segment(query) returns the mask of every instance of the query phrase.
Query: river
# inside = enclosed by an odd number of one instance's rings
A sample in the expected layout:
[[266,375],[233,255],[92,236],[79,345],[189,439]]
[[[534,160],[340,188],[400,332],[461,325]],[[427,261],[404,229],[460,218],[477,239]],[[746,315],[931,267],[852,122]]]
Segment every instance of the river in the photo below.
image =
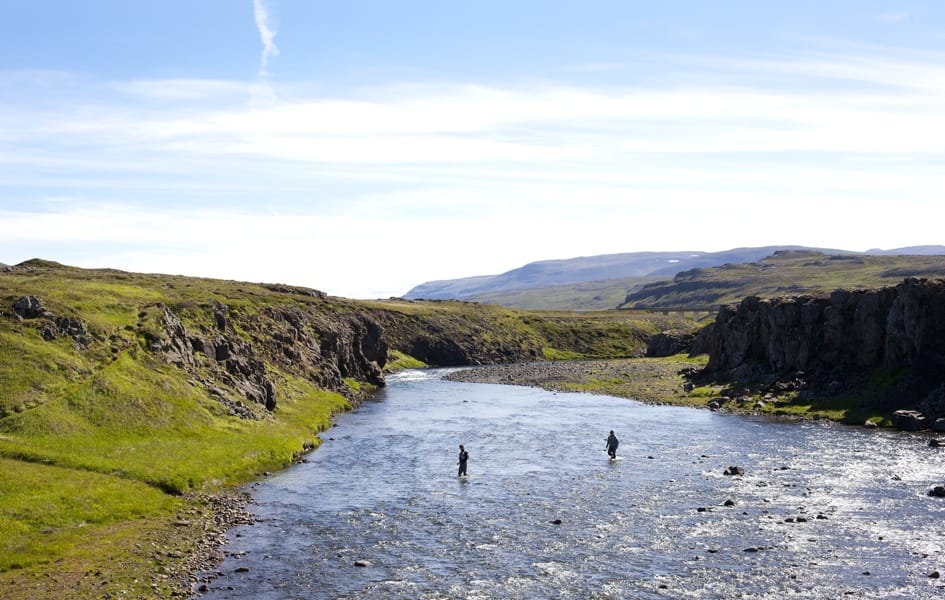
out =
[[[927,491],[945,479],[939,448],[929,448],[927,435],[853,428],[826,422],[792,423],[678,407],[653,406],[603,395],[554,393],[534,388],[450,382],[440,379],[443,371],[408,371],[388,378],[388,387],[356,410],[339,416],[334,427],[320,436],[325,442],[303,462],[251,486],[257,522],[230,530],[225,562],[200,599],[422,598],[427,599],[504,598],[943,598],[945,585],[933,574],[945,571],[942,531],[945,499],[927,497]],[[467,478],[456,477],[456,458],[461,442],[470,453]],[[604,447],[610,429],[621,439],[617,461],[610,461]],[[743,477],[723,474],[730,465],[744,468]]]

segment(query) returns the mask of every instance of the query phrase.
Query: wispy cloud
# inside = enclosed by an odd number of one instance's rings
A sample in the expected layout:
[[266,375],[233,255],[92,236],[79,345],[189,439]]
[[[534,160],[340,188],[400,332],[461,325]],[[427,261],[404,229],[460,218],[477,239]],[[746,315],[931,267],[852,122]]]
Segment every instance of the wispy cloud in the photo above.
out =
[[241,82],[218,80],[184,79],[164,79],[160,80],[135,80],[112,83],[110,87],[122,93],[153,101],[206,101],[237,97],[241,95],[249,96],[260,85]]
[[255,22],[263,47],[260,66],[260,76],[264,76],[268,75],[268,66],[269,60],[279,54],[279,50],[274,41],[277,34],[277,30],[272,23],[272,19],[270,11],[270,7],[265,0],[253,0]]
[[[880,52],[814,53],[756,61],[672,57],[666,64],[721,76],[679,80],[678,84],[597,87],[546,83],[541,86],[407,85],[351,91],[333,96],[305,94],[294,88],[262,106],[247,102],[266,81],[140,80],[107,84],[70,79],[68,98],[49,94],[46,81],[21,76],[0,117],[0,261],[9,263],[35,256],[57,259],[65,245],[83,250],[103,241],[106,249],[73,264],[295,283],[346,295],[374,294],[354,287],[369,279],[388,295],[425,280],[498,272],[538,259],[641,250],[692,248],[717,251],[733,245],[800,244],[860,250],[941,242],[939,190],[945,188],[945,140],[930,133],[945,129],[945,66],[941,56]],[[377,269],[377,258],[390,248],[425,259],[393,270]],[[476,248],[476,270],[467,272],[469,248]],[[335,256],[344,247],[345,261],[311,259],[320,256]]]
[[887,13],[880,15],[880,20],[887,22],[893,23],[897,23],[905,21],[913,17],[912,13],[902,12],[898,12],[896,13]]

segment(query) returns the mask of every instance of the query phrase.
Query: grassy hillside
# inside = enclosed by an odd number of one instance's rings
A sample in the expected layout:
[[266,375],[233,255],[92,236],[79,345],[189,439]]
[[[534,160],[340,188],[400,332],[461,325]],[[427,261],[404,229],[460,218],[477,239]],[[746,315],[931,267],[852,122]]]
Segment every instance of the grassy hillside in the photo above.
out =
[[[921,246],[888,250],[873,249],[864,253],[793,246],[765,246],[733,249],[719,252],[642,252],[535,262],[502,274],[423,283],[410,290],[405,298],[458,299],[495,304],[529,310],[608,310],[625,303],[627,296],[637,294],[644,285],[668,281],[677,274],[711,271],[713,267],[728,267],[760,261],[776,253],[811,253],[840,257],[866,258],[883,256],[894,259],[889,264],[897,264],[907,272],[920,276],[928,264],[935,264],[945,253],[944,246]],[[828,289],[829,283],[811,281],[808,287],[815,290]],[[809,273],[800,271],[797,276],[806,277]]]
[[760,261],[689,270],[678,274],[671,280],[646,285],[628,295],[620,307],[652,309],[705,307],[736,303],[748,296],[771,298],[790,296],[825,294],[837,289],[874,289],[895,285],[909,277],[945,277],[945,256],[857,255],[830,255],[809,251],[792,251],[777,253]]
[[544,310],[561,311],[565,310],[586,311],[611,310],[622,304],[627,294],[639,290],[643,285],[664,280],[662,276],[619,278],[551,286],[534,289],[521,289],[472,294],[468,299],[472,301],[494,304],[526,310]]
[[[0,273],[0,569],[5,598],[60,597],[167,597],[187,584],[177,575],[186,574],[187,557],[206,534],[193,515],[213,516],[205,495],[285,466],[319,442],[317,433],[330,425],[331,417],[372,389],[372,368],[542,359],[630,356],[640,354],[650,336],[662,329],[693,326],[659,316],[620,313],[536,313],[462,302],[351,301],[288,286],[74,268],[43,261],[30,261]],[[260,388],[273,396],[264,403],[257,398]]]
[[[747,262],[760,259],[778,250],[803,249],[799,246],[768,246],[760,247],[737,248],[719,252],[685,251],[657,252],[636,252],[590,256],[533,262],[501,274],[428,282],[415,287],[404,295],[410,299],[458,299],[483,301],[484,297],[497,292],[517,292],[525,290],[563,286],[617,279],[633,279],[654,276],[669,277],[682,270],[731,263]],[[842,254],[841,249],[829,253]]]

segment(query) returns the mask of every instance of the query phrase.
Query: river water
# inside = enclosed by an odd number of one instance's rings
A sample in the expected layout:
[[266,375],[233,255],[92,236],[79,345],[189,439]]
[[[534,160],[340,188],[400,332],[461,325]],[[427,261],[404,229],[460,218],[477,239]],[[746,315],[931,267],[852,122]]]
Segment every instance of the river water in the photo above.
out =
[[[200,599],[447,598],[944,598],[945,582],[929,575],[945,569],[943,533],[945,499],[927,497],[928,489],[945,481],[941,450],[928,447],[928,436],[851,428],[825,422],[790,423],[676,407],[653,406],[605,396],[554,393],[532,388],[443,381],[440,370],[406,372],[389,377],[387,388],[353,412],[341,415],[308,460],[252,486],[257,523],[230,530],[226,559]],[[470,451],[468,478],[456,477],[456,458],[460,442]],[[608,460],[604,440],[612,428],[621,440],[617,461]],[[728,466],[743,467],[743,477],[722,474]]]

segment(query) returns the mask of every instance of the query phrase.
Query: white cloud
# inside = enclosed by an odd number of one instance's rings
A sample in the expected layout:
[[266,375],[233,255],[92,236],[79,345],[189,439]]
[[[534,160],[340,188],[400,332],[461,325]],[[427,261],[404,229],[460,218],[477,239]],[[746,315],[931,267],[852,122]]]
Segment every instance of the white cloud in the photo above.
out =
[[[327,96],[280,94],[261,106],[252,102],[263,83],[187,80],[118,82],[89,90],[89,82],[69,81],[74,93],[58,104],[41,82],[7,103],[0,115],[0,261],[8,263],[38,256],[75,264],[306,285],[337,294],[364,297],[398,294],[423,281],[505,271],[533,260],[640,250],[720,250],[737,246],[789,243],[860,250],[941,242],[938,190],[945,189],[945,138],[932,134],[945,128],[945,62],[938,56],[849,57],[838,53],[759,62],[691,61],[728,75],[711,84],[635,87],[402,85]],[[268,14],[261,2],[265,61]]]
[[[185,152],[207,156],[246,155],[273,160],[337,164],[474,163],[478,162],[605,161],[630,154],[653,153],[821,152],[889,155],[935,153],[945,150],[945,138],[928,135],[930,130],[945,130],[945,89],[924,88],[866,96],[847,91],[807,93],[711,87],[644,90],[589,90],[565,87],[523,90],[462,87],[404,91],[373,90],[372,96],[356,100],[321,99],[281,102],[262,108],[217,101],[213,107],[189,104],[177,113],[172,105],[154,109],[114,106],[62,108],[62,112],[42,114],[22,108],[29,118],[11,115],[4,137],[34,141],[39,137],[93,148],[117,143],[134,149],[163,153]],[[245,101],[247,88],[204,82],[189,86],[174,81],[164,92],[172,98],[201,97],[230,90]],[[148,93],[159,86],[136,82],[127,88]],[[927,68],[926,78],[945,77],[945,69]]]
[[110,84],[111,88],[128,95],[154,101],[210,101],[222,98],[234,98],[249,97],[259,85],[233,81],[217,80],[189,79],[164,79],[160,80],[135,80]]

